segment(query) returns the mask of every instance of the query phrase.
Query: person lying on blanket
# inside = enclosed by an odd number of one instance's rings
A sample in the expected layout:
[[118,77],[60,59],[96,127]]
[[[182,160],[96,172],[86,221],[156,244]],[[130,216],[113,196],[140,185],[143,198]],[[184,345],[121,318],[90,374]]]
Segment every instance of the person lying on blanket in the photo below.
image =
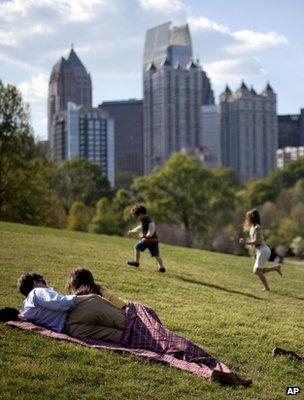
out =
[[115,342],[129,348],[147,350],[163,355],[169,355],[179,360],[183,360],[196,366],[197,374],[210,380],[226,384],[239,384],[248,386],[253,382],[249,379],[243,379],[233,372],[224,364],[190,341],[170,331],[163,325],[155,312],[150,308],[139,303],[127,302],[97,285],[90,271],[82,268],[71,271],[68,286],[70,295],[65,296],[48,287],[42,276],[34,273],[22,275],[18,281],[19,292],[26,296],[20,314],[21,318],[47,327],[54,330],[61,331],[65,330],[69,335],[81,338],[87,338]]

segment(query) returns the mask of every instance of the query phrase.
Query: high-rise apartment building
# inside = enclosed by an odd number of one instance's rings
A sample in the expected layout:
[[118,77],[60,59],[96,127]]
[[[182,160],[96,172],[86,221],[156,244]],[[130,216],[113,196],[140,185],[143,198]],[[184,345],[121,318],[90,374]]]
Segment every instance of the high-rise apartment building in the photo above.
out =
[[214,105],[215,103],[214,94],[212,89],[210,80],[204,70],[202,70],[202,105]]
[[136,176],[143,175],[143,104],[142,100],[129,99],[131,100],[113,101],[105,101],[98,107],[100,108],[108,113],[110,117],[114,119],[115,129],[115,165],[116,177],[118,177],[120,173],[129,172]]
[[152,62],[158,68],[166,58],[171,65],[179,63],[184,69],[192,56],[192,46],[189,28],[187,24],[178,27],[172,26],[171,22],[168,22],[153,28],[152,28],[147,31],[145,40],[143,66],[145,71]]
[[278,144],[279,148],[292,147],[304,146],[304,109],[301,109],[299,114],[279,115],[278,118]]
[[281,149],[281,148],[277,150],[276,154],[277,166],[279,168],[283,168],[291,161],[296,160],[300,158],[304,158],[304,146],[293,147],[289,146]]
[[201,66],[192,59],[192,49],[191,38],[188,25],[175,27],[169,22],[147,31],[144,51],[143,74],[144,96],[143,102],[144,122],[144,174],[148,173],[155,167],[161,165],[169,158],[172,153],[184,150],[191,153],[200,145],[201,125],[201,107],[203,100],[203,72]]
[[276,108],[276,95],[268,83],[262,94],[257,94],[253,88],[248,89],[244,82],[243,82],[238,90],[233,94],[228,86],[220,96],[221,116],[221,156],[223,165],[231,167],[235,169],[242,180],[245,181],[252,177],[263,178],[276,167],[276,151],[278,147],[278,132]]
[[56,113],[53,120],[53,152],[55,161],[57,162],[78,157],[83,157],[99,165],[113,187],[115,184],[115,156],[114,143],[115,139],[114,126],[114,122],[105,111],[97,108],[87,109],[70,102],[68,102],[67,110]]
[[201,109],[202,126],[200,142],[201,146],[201,153],[204,159],[204,166],[211,168],[218,167],[221,163],[221,126],[220,107],[217,105],[203,105]]
[[67,58],[61,57],[59,61],[54,66],[50,76],[48,94],[48,139],[51,150],[53,147],[53,141],[52,122],[56,113],[67,109],[68,102],[72,102],[80,106],[88,108],[92,108],[92,87],[90,74],[89,74],[72,47]]

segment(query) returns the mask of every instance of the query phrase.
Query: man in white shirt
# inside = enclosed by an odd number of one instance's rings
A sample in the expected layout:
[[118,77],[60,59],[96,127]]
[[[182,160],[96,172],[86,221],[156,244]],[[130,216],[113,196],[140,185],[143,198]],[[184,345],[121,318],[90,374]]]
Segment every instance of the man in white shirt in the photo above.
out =
[[79,296],[73,295],[63,295],[59,293],[52,288],[47,286],[43,276],[35,273],[28,273],[22,275],[18,280],[17,286],[19,290],[26,298],[23,303],[19,316],[23,319],[32,321],[55,331],[60,332],[64,330],[67,320],[68,312],[82,302],[90,299],[97,295],[83,295]]

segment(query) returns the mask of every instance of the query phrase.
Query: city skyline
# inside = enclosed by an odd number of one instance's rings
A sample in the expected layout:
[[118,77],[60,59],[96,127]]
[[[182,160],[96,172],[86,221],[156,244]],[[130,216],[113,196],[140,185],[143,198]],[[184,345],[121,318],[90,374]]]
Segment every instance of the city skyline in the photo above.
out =
[[175,0],[94,0],[88,1],[78,0],[71,3],[64,0],[41,0],[38,4],[33,0],[24,1],[18,0],[0,1],[1,38],[0,51],[1,80],[17,85],[30,103],[35,134],[43,138],[47,136],[47,114],[46,110],[48,79],[52,67],[57,60],[68,52],[72,43],[92,76],[94,106],[106,100],[116,100],[142,97],[142,54],[146,29],[171,20],[173,24],[182,24],[188,22],[193,40],[194,57],[198,57],[211,80],[217,101],[227,82],[233,90],[238,87],[242,79],[260,91],[268,79],[278,95],[278,114],[297,113],[303,105],[304,89],[297,84],[303,74],[304,64],[303,49],[304,45],[300,40],[301,18],[304,8],[303,2],[296,0],[290,2],[269,0],[268,2],[243,3],[239,0],[234,0],[227,4],[219,0],[212,3]]

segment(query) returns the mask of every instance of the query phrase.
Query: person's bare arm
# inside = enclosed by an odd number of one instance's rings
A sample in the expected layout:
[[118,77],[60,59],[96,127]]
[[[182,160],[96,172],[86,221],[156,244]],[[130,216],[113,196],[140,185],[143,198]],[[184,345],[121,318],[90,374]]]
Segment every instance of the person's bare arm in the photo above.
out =
[[248,240],[247,242],[244,238],[240,238],[239,241],[240,244],[249,245],[254,245],[256,246],[261,244],[261,234],[260,232],[256,232],[253,240]]

